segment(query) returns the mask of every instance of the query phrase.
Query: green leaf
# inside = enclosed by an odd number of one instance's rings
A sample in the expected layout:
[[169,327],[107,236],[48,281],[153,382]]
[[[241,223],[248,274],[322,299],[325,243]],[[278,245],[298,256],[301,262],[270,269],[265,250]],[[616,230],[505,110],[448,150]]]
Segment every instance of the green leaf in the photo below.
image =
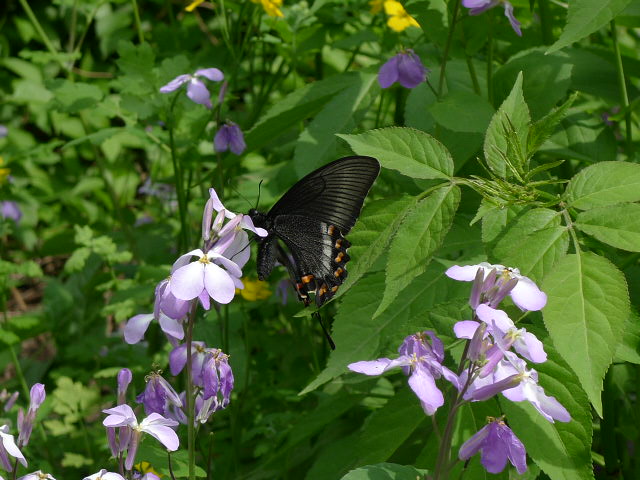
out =
[[359,77],[359,81],[339,93],[324,105],[322,109],[299,136],[294,153],[294,164],[297,174],[301,177],[325,163],[336,156],[336,133],[347,133],[352,131],[356,126],[359,120],[369,108],[380,88],[377,81],[377,75],[362,73]]
[[572,178],[568,184],[564,196],[570,207],[577,208],[583,210],[628,202],[635,202],[640,201],[640,164],[617,161],[608,162],[600,162],[584,169]]
[[407,214],[399,227],[390,247],[386,270],[386,284],[382,299],[374,315],[378,315],[386,309],[403,289],[417,276],[425,271],[433,254],[441,244],[450,228],[460,200],[460,189],[454,185],[449,185],[434,192],[429,196],[421,201]]
[[618,363],[623,362],[628,362],[636,364],[640,364],[640,318],[637,313],[638,312],[633,311],[625,323],[623,330],[623,334],[615,353],[614,362]]
[[[486,133],[484,145],[484,153],[487,164],[494,174],[500,177],[507,178],[511,176],[505,160],[505,156],[516,168],[521,169],[524,165],[530,120],[529,110],[523,96],[522,87],[523,77],[521,72],[517,78],[509,96],[507,97],[491,120],[489,127]],[[520,151],[513,152],[509,147],[509,137],[512,131],[517,132],[513,142]]]
[[519,74],[523,73],[523,82],[522,86],[523,96],[530,110],[532,118],[538,119],[549,112],[558,102],[564,98],[571,83],[572,66],[570,57],[564,53],[557,53],[553,55],[545,55],[544,48],[533,48],[517,53],[496,71],[493,79],[495,96],[500,99],[507,95]]
[[604,27],[630,4],[632,0],[572,0],[569,4],[567,15],[567,23],[560,37],[547,51],[547,53],[552,53],[586,37],[591,34]]
[[68,113],[76,113],[85,109],[89,109],[94,107],[103,99],[103,92],[98,86],[80,82],[73,82],[61,79],[57,79],[49,83],[49,87],[55,96],[53,102],[57,110]]
[[389,127],[382,129],[373,130],[357,135],[337,135],[345,140],[356,154],[373,156],[378,159],[383,167],[396,170],[403,174],[413,178],[428,179],[448,179],[453,173],[453,161],[447,149],[439,142],[429,135],[421,131],[408,128]]
[[640,252],[640,204],[628,204],[616,205],[592,209],[582,212],[578,215],[574,224],[577,228],[601,241],[614,247],[629,251]]
[[550,423],[528,402],[511,402],[500,396],[500,404],[513,431],[525,446],[527,453],[542,470],[553,480],[574,480],[581,479],[588,480],[594,478],[590,448],[592,441],[592,425],[591,412],[588,400],[575,375],[554,349],[544,341],[548,359],[545,363],[534,365],[539,374],[539,383],[544,389],[547,395],[555,397],[570,413],[571,421],[567,423],[560,422]]
[[519,205],[502,206],[493,204],[488,201],[483,199],[476,215],[472,223],[476,221],[480,218],[482,219],[482,241],[485,243],[490,243],[498,239],[505,229],[505,227],[523,211],[524,207]]
[[542,279],[549,270],[566,254],[569,243],[569,234],[567,228],[562,226],[560,213],[545,208],[538,208],[527,211],[509,224],[508,230],[501,235],[492,252],[492,262],[517,267],[522,273],[535,279]]
[[401,222],[404,218],[408,210],[415,206],[417,200],[413,197],[406,196],[396,200],[385,199],[367,204],[354,228],[349,234],[349,239],[352,244],[349,250],[351,261],[349,265],[349,273],[347,279],[338,291],[337,298],[347,292],[372,266],[382,253],[386,251],[390,240],[395,234]]
[[254,150],[261,147],[265,144],[276,139],[285,132],[294,127],[297,123],[310,117],[319,109],[341,91],[361,81],[360,74],[347,74],[334,76],[327,79],[315,82],[296,90],[278,102],[265,113],[250,131],[246,133],[245,138],[248,148]]
[[560,106],[554,109],[542,118],[531,125],[527,142],[527,148],[528,156],[532,155],[541,147],[544,142],[553,132],[558,123],[562,120],[577,97],[578,93],[576,92],[565,102]]
[[485,132],[494,113],[493,107],[489,104],[487,100],[480,96],[470,92],[460,90],[451,92],[430,107],[430,111],[437,123],[455,132],[467,132],[484,133]]
[[400,465],[388,463],[379,463],[381,464],[369,465],[353,470],[343,477],[342,480],[415,480],[421,478],[425,478],[428,472],[411,466]]
[[548,301],[544,311],[544,322],[559,353],[573,368],[597,413],[602,417],[602,405],[600,395],[602,388],[602,380],[613,358],[624,324],[629,316],[629,297],[624,276],[609,260],[592,253],[570,254],[562,259],[545,279],[541,289],[547,293]]
[[430,112],[431,106],[436,103],[437,98],[433,92],[425,83],[423,83],[410,90],[405,106],[404,113],[405,125],[425,132],[430,132],[435,126],[435,120]]

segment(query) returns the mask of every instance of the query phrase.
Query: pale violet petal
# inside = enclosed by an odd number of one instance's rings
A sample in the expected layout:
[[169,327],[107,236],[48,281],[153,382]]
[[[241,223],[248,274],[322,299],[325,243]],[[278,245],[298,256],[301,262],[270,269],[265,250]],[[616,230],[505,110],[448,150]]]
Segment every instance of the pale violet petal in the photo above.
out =
[[184,337],[184,330],[181,323],[174,319],[173,319],[162,313],[160,313],[159,323],[164,333],[173,337],[181,341]]
[[478,322],[470,320],[463,321],[455,322],[453,329],[455,334],[457,338],[461,338],[472,339],[477,329],[480,324]]
[[141,341],[149,325],[154,318],[154,314],[139,314],[129,319],[124,329],[124,339],[129,344],[135,344]]
[[205,69],[199,69],[195,72],[195,76],[202,76],[212,81],[222,81],[224,78],[224,74],[217,68],[209,68]]
[[466,460],[470,458],[478,452],[482,446],[486,437],[488,436],[489,432],[489,425],[486,425],[477,432],[465,442],[460,448],[458,455],[459,459]]
[[200,258],[204,256],[204,252],[200,249],[195,249],[182,255],[176,260],[172,266],[172,273],[182,267],[186,265],[191,262],[191,257],[196,256]]
[[191,76],[187,74],[182,74],[184,75],[180,75],[169,82],[165,85],[160,88],[160,93],[169,93],[176,90],[182,85],[190,80]]
[[546,305],[547,297],[545,293],[540,290],[534,282],[527,277],[520,277],[518,282],[510,293],[514,303],[523,311],[537,311],[542,309]]
[[195,261],[178,269],[172,274],[171,283],[171,291],[176,298],[183,300],[192,300],[200,295],[204,288],[205,264],[199,261]]
[[188,84],[187,89],[187,96],[194,102],[205,106],[211,110],[212,106],[210,98],[210,94],[205,84],[201,81],[193,77]]
[[446,270],[445,275],[455,280],[464,281],[471,281],[475,280],[476,275],[478,268],[483,268],[482,263],[477,265],[473,265],[461,266],[455,265]]
[[524,328],[518,339],[514,343],[514,349],[524,357],[535,363],[544,363],[547,359],[547,355],[544,349],[543,343],[533,334],[529,332],[525,332]]
[[515,327],[513,322],[504,311],[492,308],[485,304],[482,304],[477,307],[476,312],[479,318],[491,327],[494,325],[503,333]]
[[433,415],[437,409],[444,404],[444,397],[442,393],[436,386],[434,378],[425,369],[417,367],[409,378],[409,385],[420,400],[423,409],[427,415]]
[[212,298],[217,302],[223,304],[228,304],[233,298],[235,294],[235,285],[229,273],[214,263],[208,263],[204,270],[204,282],[205,288],[211,298]]

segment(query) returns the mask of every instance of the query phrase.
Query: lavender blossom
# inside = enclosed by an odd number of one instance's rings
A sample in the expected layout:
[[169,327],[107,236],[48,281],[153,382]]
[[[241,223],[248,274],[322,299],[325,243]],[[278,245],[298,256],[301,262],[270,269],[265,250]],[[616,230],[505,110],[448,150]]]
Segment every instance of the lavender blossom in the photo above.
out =
[[209,80],[218,82],[224,79],[223,73],[217,68],[198,69],[194,74],[186,74],[180,75],[159,89],[161,93],[170,93],[180,88],[183,84],[188,83],[187,88],[187,96],[194,102],[205,106],[210,109],[212,108],[209,91],[206,86],[198,77],[203,77]]
[[467,8],[470,9],[469,14],[473,16],[478,15],[501,4],[504,6],[504,12],[510,23],[512,28],[518,36],[522,36],[521,24],[515,17],[513,11],[513,5],[509,2],[505,0],[463,0],[462,5]]
[[159,372],[153,372],[146,377],[146,389],[136,398],[136,402],[144,404],[145,414],[157,413],[166,416],[168,410],[170,405],[174,405],[180,408],[182,407],[182,403],[177,393],[169,383],[161,376]]
[[526,452],[524,446],[509,427],[501,419],[489,418],[490,422],[475,434],[460,447],[459,454],[459,458],[464,461],[468,459],[479,451],[481,452],[481,462],[485,469],[490,473],[496,474],[501,472],[505,467],[508,459],[520,475],[527,471],[526,458]]
[[393,83],[397,82],[405,88],[414,88],[425,81],[429,70],[422,63],[419,57],[415,54],[413,50],[409,49],[396,55],[386,62],[380,69],[378,75],[378,79],[379,83],[382,88],[389,88]]
[[11,394],[4,388],[0,393],[0,402],[4,403],[3,411],[8,412],[12,408],[16,401],[19,395],[19,391],[16,391]]
[[2,201],[0,204],[0,216],[6,219],[11,219],[18,223],[22,217],[22,213],[17,203],[13,201]]
[[105,469],[101,469],[100,471],[92,475],[83,478],[83,480],[126,480],[119,473],[110,472]]
[[207,400],[213,398],[213,406],[214,410],[223,409],[229,404],[231,392],[234,386],[234,379],[232,371],[228,361],[229,356],[225,354],[219,349],[208,349],[207,356],[202,368],[202,376],[204,385],[203,394],[203,400]]
[[37,383],[30,388],[30,404],[26,415],[22,415],[22,410],[19,411],[18,426],[19,433],[18,442],[19,446],[24,446],[28,445],[29,440],[38,409],[44,401],[46,397],[45,388],[43,384]]
[[244,140],[244,134],[238,125],[232,122],[227,122],[226,124],[222,125],[214,137],[214,146],[216,152],[224,152],[229,150],[236,155],[241,155],[246,148],[246,144]]
[[126,403],[126,392],[128,387],[132,380],[132,372],[127,368],[123,368],[118,372],[117,377],[117,394],[118,404],[122,404]]
[[4,425],[0,427],[0,463],[7,472],[13,472],[13,462],[9,459],[9,455],[15,458],[25,467],[27,466],[27,461],[14,440],[14,436],[8,433],[9,429],[9,425]]
[[[442,393],[435,384],[435,380],[442,376],[459,389],[459,380],[455,373],[441,364],[444,359],[444,348],[440,339],[431,331],[426,331],[405,338],[399,349],[400,356],[394,360],[383,358],[371,361],[362,361],[353,363],[347,366],[350,370],[367,375],[379,375],[392,368],[403,367],[403,371],[409,376],[409,385],[418,397],[424,410],[427,415],[433,415],[437,409],[444,404],[444,398]],[[427,335],[431,339],[431,344],[427,339]]]

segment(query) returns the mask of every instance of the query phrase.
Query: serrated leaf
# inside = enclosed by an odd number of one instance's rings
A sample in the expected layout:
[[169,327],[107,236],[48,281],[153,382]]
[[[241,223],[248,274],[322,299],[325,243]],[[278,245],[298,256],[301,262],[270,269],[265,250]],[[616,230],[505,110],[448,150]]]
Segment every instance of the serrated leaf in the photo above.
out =
[[454,167],[452,158],[446,148],[431,136],[421,131],[409,128],[389,127],[382,129],[373,130],[357,135],[337,135],[345,140],[356,154],[373,156],[378,159],[383,167],[396,170],[403,174],[413,178],[430,179],[447,179],[452,176]]
[[369,465],[353,470],[343,477],[342,480],[415,480],[421,478],[426,478],[428,471],[414,468],[416,467],[387,463],[379,463],[381,464]]
[[414,209],[407,213],[391,243],[387,260],[385,290],[379,306],[374,315],[378,315],[386,309],[403,289],[417,276],[425,271],[432,256],[444,239],[452,224],[460,199],[460,189],[454,185],[450,185],[437,190],[417,204]]
[[376,94],[379,90],[376,74],[368,74],[362,73],[353,84],[336,95],[324,105],[322,109],[308,125],[298,138],[294,154],[294,166],[297,174],[301,177],[325,163],[335,155],[337,139],[335,133],[346,133],[352,131],[359,119],[368,109]]
[[606,207],[596,208],[582,212],[578,215],[574,224],[579,229],[605,243],[614,247],[629,251],[640,252],[640,204],[631,204],[615,205]]
[[548,301],[544,311],[544,322],[558,351],[574,370],[597,413],[602,417],[602,404],[600,396],[602,389],[602,380],[612,360],[624,325],[629,315],[629,297],[624,276],[609,260],[592,253],[570,254],[562,259],[545,279],[541,287],[548,297]]
[[522,273],[535,279],[542,279],[549,270],[566,254],[569,243],[569,234],[566,227],[561,226],[560,214],[552,210],[541,208],[537,208],[528,211],[511,223],[507,231],[501,235],[492,252],[492,262],[517,267]]
[[49,84],[49,88],[55,94],[53,102],[58,111],[69,113],[76,113],[82,110],[92,108],[102,99],[104,95],[101,89],[94,85],[81,82],[72,82],[68,80],[58,79],[53,81]]
[[[508,167],[505,161],[505,156],[518,168],[524,167],[523,162],[526,152],[526,143],[528,135],[530,120],[529,111],[524,99],[522,90],[523,76],[520,72],[511,91],[491,120],[485,137],[484,148],[485,159],[490,169],[499,177],[506,178],[510,176]],[[513,139],[515,145],[519,148],[519,152],[510,151],[508,139],[511,129],[516,132],[517,138]]]
[[640,364],[640,318],[637,313],[638,312],[633,311],[625,323],[623,330],[623,334],[616,350],[614,361],[617,362],[628,362],[636,364]]
[[482,218],[482,242],[489,243],[497,239],[502,233],[507,225],[515,218],[516,218],[525,207],[519,205],[503,206],[495,205],[483,199],[479,208],[478,212],[474,221],[478,218]]
[[567,15],[567,22],[560,37],[546,52],[551,53],[582,39],[604,27],[630,4],[632,0],[572,0],[569,4]]
[[569,206],[583,210],[620,203],[640,201],[640,164],[617,161],[608,162],[600,162],[584,169],[572,178],[568,184],[564,196]]
[[566,114],[568,109],[573,103],[577,97],[578,93],[577,92],[570,96],[568,100],[531,125],[527,142],[527,149],[528,155],[532,155],[534,153],[541,147],[544,142],[553,132],[558,123],[563,119]]
[[349,264],[348,275],[347,279],[338,292],[338,297],[345,293],[370,269],[373,264],[387,248],[389,242],[395,233],[408,210],[416,204],[416,198],[407,196],[396,200],[385,199],[370,203],[366,206],[353,229],[349,234],[349,239],[352,244],[349,250],[349,254],[352,260]]
[[564,362],[553,348],[545,341],[545,349],[549,358],[544,364],[536,364],[535,368],[539,375],[539,383],[544,389],[547,395],[555,397],[570,413],[571,421],[566,423],[560,422],[550,423],[528,402],[511,402],[500,396],[500,404],[512,429],[525,446],[527,453],[542,470],[553,480],[593,480],[593,471],[590,448],[592,441],[592,425],[591,412],[588,400],[571,368]]

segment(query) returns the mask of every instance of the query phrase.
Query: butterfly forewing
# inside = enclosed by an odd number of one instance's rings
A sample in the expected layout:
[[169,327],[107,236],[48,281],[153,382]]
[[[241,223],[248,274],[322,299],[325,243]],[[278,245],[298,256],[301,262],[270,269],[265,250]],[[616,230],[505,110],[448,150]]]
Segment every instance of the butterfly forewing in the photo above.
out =
[[267,215],[272,218],[281,215],[297,215],[310,217],[339,227],[342,233],[346,235],[354,225],[362,207],[363,201],[377,176],[381,167],[377,160],[371,157],[361,156],[353,156],[343,158],[330,163],[307,175],[291,188],[273,207]]

